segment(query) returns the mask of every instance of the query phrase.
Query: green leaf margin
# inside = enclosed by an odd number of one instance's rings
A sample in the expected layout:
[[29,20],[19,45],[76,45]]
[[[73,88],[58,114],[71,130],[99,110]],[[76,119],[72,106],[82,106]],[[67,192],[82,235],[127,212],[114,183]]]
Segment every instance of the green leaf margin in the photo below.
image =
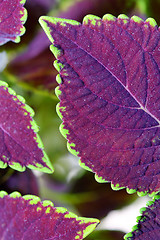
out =
[[[50,47],[51,52],[53,53],[56,59],[57,59],[64,53],[54,45],[54,40],[51,34],[51,30],[47,24],[46,21],[56,25],[57,23],[65,27],[67,22],[68,23],[74,26],[75,25],[81,25],[90,21],[90,24],[95,25],[95,20],[100,19],[102,18],[100,18],[94,15],[89,14],[84,17],[83,22],[82,24],[74,20],[59,18],[46,16],[42,16],[39,18],[39,22],[52,44]],[[149,24],[152,27],[158,26],[157,25],[156,21],[152,18],[147,18],[144,22],[144,20],[137,16],[133,16],[130,18],[124,14],[120,14],[117,18],[111,14],[105,14],[102,19],[107,21],[108,21],[108,23],[112,21],[116,21],[116,19],[121,19],[125,25],[126,24],[127,24],[130,19],[135,22],[139,24],[143,22],[146,24],[146,28]],[[116,190],[126,189],[127,194],[132,194],[136,192],[139,197],[144,196],[148,194],[151,197],[157,194],[159,192],[154,192],[150,194],[146,191],[145,192],[141,191],[137,191],[136,189],[131,189],[127,187],[120,187],[120,184],[113,185],[111,181],[111,186],[112,189],[118,191]],[[69,151],[70,152],[74,155],[78,157],[80,157],[78,152],[76,151],[76,147],[75,143],[69,143],[67,140],[67,147]],[[63,117],[62,112],[65,111],[65,107],[60,107],[60,105],[58,102],[56,109],[57,113],[61,120],[63,121]],[[62,122],[59,129],[60,129],[61,134],[67,139],[67,135],[69,134],[69,130],[64,128],[64,126]],[[58,60],[54,61],[54,66],[58,72],[64,68],[63,64],[58,62]],[[97,182],[102,183],[110,182],[105,180],[100,176],[98,176],[95,172],[95,178]],[[88,171],[93,172],[92,169],[91,169],[87,166],[79,159],[79,165],[83,168]],[[58,98],[61,94],[61,92],[59,86],[57,86],[55,90],[55,93]],[[63,82],[59,73],[56,78],[57,83],[60,84]]]
[[[26,167],[30,168],[31,169],[41,171],[47,173],[52,173],[54,170],[46,153],[44,150],[44,147],[42,142],[38,134],[36,133],[39,131],[39,127],[38,126],[33,118],[34,114],[35,114],[34,111],[29,105],[25,104],[25,99],[21,96],[16,94],[14,90],[8,87],[8,84],[5,82],[0,80],[0,87],[3,87],[5,91],[7,89],[12,98],[12,100],[23,104],[23,108],[25,111],[25,115],[29,115],[31,118],[30,125],[31,123],[31,129],[35,134],[36,136],[34,140],[36,141],[38,147],[42,150],[43,154],[43,159],[42,157],[43,162],[49,167],[44,167],[38,163],[36,164],[38,165],[34,166],[30,164],[25,166],[20,166],[22,165],[16,162],[13,162],[13,164],[9,164],[10,167],[15,170],[22,172],[25,171]],[[4,169],[5,168],[8,166],[8,164],[3,162],[1,158],[0,160],[0,168]],[[26,127],[27,129],[27,126]]]
[[[99,223],[100,222],[98,219],[92,218],[79,217],[75,214],[71,212],[68,212],[69,211],[65,208],[61,207],[55,207],[57,213],[65,213],[67,212],[67,214],[65,214],[64,218],[72,218],[77,219],[75,220],[79,222],[79,224],[90,223],[90,224],[83,232],[83,239],[91,233],[96,227]],[[32,195],[27,195],[21,196],[21,194],[20,193],[16,191],[9,194],[5,191],[0,191],[0,198],[3,198],[8,195],[9,197],[14,199],[22,197],[25,200],[29,200],[29,204],[31,205],[35,205],[40,202],[41,202],[43,207],[47,207],[45,213],[49,213],[51,208],[55,206],[54,205],[50,200],[46,200],[42,201],[41,200],[38,196]],[[78,234],[75,239],[76,240],[80,239],[79,238]],[[42,209],[37,208],[37,212],[38,211]]]

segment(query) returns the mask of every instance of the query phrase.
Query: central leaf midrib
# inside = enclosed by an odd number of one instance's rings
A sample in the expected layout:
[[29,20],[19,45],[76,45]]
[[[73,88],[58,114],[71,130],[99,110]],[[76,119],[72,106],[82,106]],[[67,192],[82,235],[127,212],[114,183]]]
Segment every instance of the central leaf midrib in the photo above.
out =
[[[141,109],[149,115],[156,121],[157,121],[158,125],[160,125],[160,120],[159,120],[151,113],[146,109],[143,106],[130,91],[124,84],[120,81],[119,80],[105,65],[104,67],[104,64],[99,61],[96,57],[92,55],[93,54],[88,52],[79,45],[77,44],[78,43],[65,36],[63,37],[67,38],[67,39],[72,42],[79,48],[87,54],[93,58],[101,65],[116,79],[128,92],[135,101],[139,104],[140,108],[136,108],[135,106],[135,109]],[[118,50],[116,48],[114,44],[114,46],[115,48],[118,53],[120,54]],[[63,35],[61,32],[59,33]],[[91,30],[93,29],[88,28]],[[104,37],[106,37],[105,34]],[[83,26],[82,24],[81,27]],[[122,107],[124,107],[123,105]]]

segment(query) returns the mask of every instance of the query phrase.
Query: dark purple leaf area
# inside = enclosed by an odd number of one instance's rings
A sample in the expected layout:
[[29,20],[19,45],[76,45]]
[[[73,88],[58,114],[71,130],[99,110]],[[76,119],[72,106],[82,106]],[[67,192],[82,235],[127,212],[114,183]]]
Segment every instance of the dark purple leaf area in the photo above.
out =
[[0,82],[0,135],[0,167],[5,169],[8,165],[14,169],[21,171],[24,171],[26,167],[33,169],[35,169],[49,173],[53,172],[51,164],[46,154],[43,149],[43,145],[37,133],[38,131],[38,127],[32,117],[34,116],[34,112],[29,106],[25,104],[25,100],[20,96],[16,96],[16,93],[12,89],[8,88],[7,84],[1,81]]
[[[55,60],[52,53],[49,50],[49,45],[50,43],[45,33],[43,31],[38,33],[35,37],[30,43],[27,49],[9,63],[6,70],[18,77],[16,79],[19,83],[24,83],[35,88],[38,90],[45,90],[52,94],[54,90],[57,85],[56,80],[57,71],[53,71],[52,62]],[[63,8],[58,9],[58,15],[56,12],[56,16],[63,18],[67,18],[74,19],[80,22],[87,13],[92,13],[97,15],[102,16],[107,12],[105,11],[111,12],[116,15],[120,12],[129,12],[133,9],[135,4],[134,0],[129,1],[125,0],[86,0],[74,1],[74,0],[70,3],[69,7],[67,1],[62,4]],[[38,16],[46,15],[48,10],[52,8],[55,9],[56,4],[55,0],[42,1],[36,0],[37,1],[28,0],[25,5],[29,15],[25,26],[27,30],[25,35],[22,39],[31,37],[35,31],[38,22],[37,19]]]
[[45,201],[41,202],[39,198],[35,196],[30,195],[26,195],[21,197],[19,193],[15,192],[10,195],[6,195],[6,192],[1,191],[0,194],[0,238],[7,240],[26,240],[31,239],[44,240],[66,240],[77,239],[81,240],[87,235],[95,228],[98,223],[98,219],[90,219],[78,217],[74,214],[69,212],[63,208],[55,208],[51,201]]
[[110,181],[115,188],[120,188],[127,187],[129,192],[138,191],[141,195],[145,192],[150,194],[159,191],[160,187],[160,124],[160,100],[159,96],[160,90],[160,32],[158,27],[153,19],[149,19],[144,22],[139,17],[133,17],[130,19],[123,15],[116,18],[109,14],[100,19],[94,16],[86,16],[82,24],[77,22],[63,19],[44,17],[40,20],[43,27],[52,42],[56,48],[52,49],[58,60],[56,64],[59,67],[61,79],[57,78],[60,85],[56,91],[60,98],[59,113],[62,115],[63,125],[62,133],[67,136],[71,152],[75,150],[80,158],[80,163],[83,167],[96,173],[96,179],[101,182]]
[[155,197],[154,201],[150,201],[147,206],[146,208],[143,208],[139,211],[143,214],[137,218],[138,224],[133,227],[133,231],[132,232],[125,235],[124,239],[127,240],[159,240],[160,238],[160,194],[159,196],[155,196]]
[[0,0],[0,45],[1,45],[9,41],[19,42],[20,40],[19,36],[20,36],[24,33],[25,29],[24,30],[23,24],[25,23],[27,14],[25,9],[23,6],[25,2],[25,0]]

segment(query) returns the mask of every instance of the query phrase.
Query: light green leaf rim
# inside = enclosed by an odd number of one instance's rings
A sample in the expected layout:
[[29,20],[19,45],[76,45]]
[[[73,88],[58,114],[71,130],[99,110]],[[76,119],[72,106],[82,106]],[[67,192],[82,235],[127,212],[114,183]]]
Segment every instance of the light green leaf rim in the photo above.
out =
[[23,7],[24,3],[25,5],[26,0],[19,0],[19,2],[22,6],[23,11],[21,10],[20,9],[20,13],[24,12],[23,13],[20,19],[22,25],[19,35],[18,33],[18,37],[17,35],[13,41],[12,39],[10,40],[16,43],[19,43],[20,41],[20,36],[22,36],[25,32],[26,30],[24,26],[23,27],[23,23],[24,25],[27,19],[28,15],[26,8]]
[[[25,171],[26,167],[47,173],[52,173],[54,170],[52,165],[47,155],[44,150],[44,147],[40,138],[38,134],[37,133],[39,129],[36,123],[32,118],[34,116],[34,112],[32,108],[26,104],[25,103],[25,99],[22,97],[16,94],[14,90],[8,87],[8,84],[5,82],[0,80],[0,89],[2,86],[4,90],[8,91],[14,101],[19,105],[21,105],[21,109],[25,110],[24,111],[24,116],[30,116],[31,120],[30,122],[31,126],[25,126],[34,132],[36,137],[34,139],[37,144],[38,147],[42,150],[43,154],[42,161],[48,166],[46,167],[36,162],[34,162],[34,165],[30,165],[22,166],[20,163],[16,162],[12,162],[9,166],[13,169],[21,172]],[[8,165],[8,164],[3,162],[3,159],[0,159],[0,168],[6,168]],[[4,160],[6,157],[7,156],[3,156]]]
[[[46,21],[47,21],[53,24],[57,25],[58,23],[62,26],[66,26],[66,23],[68,23],[72,25],[80,25],[80,23],[74,20],[71,20],[59,18],[54,17],[56,18],[46,16],[42,16],[39,18],[39,22],[51,42],[54,43],[54,41],[51,35],[51,30],[47,24]],[[59,55],[59,49],[56,49],[55,46],[51,46],[51,50],[55,55],[56,58],[57,54]]]
[[146,207],[143,207],[139,210],[141,215],[142,216],[138,216],[136,220],[137,224],[132,227],[132,231],[128,233],[125,235],[124,236],[124,240],[128,240],[132,239],[133,235],[133,231],[137,230],[139,227],[138,228],[139,221],[140,221],[144,222],[143,221],[142,215],[145,210],[146,212],[147,207],[149,207],[153,205],[155,201],[160,199],[160,195],[158,194],[159,195],[155,195],[152,200],[148,201],[146,205]]
[[[72,25],[80,25],[82,24],[77,22],[77,21],[59,18],[56,18],[43,16],[39,18],[39,22],[48,37],[52,44],[50,48],[55,57],[58,58],[62,52],[59,51],[54,45],[54,40],[52,36],[50,27],[47,25],[46,21],[56,25],[58,23],[62,26],[66,27],[66,23],[68,23]],[[130,19],[127,15],[123,14],[120,14],[117,18],[111,14],[105,14],[102,19],[103,21],[108,22],[112,21],[117,22],[115,21],[119,20],[123,21],[123,24],[128,24],[129,20],[133,21],[138,24],[140,24],[143,22],[145,26],[149,26],[153,27],[158,26],[156,22],[153,18],[149,18],[144,21],[139,17],[133,15]],[[116,185],[111,182],[111,187],[112,189],[118,191],[116,190],[126,189],[127,194],[132,194],[136,192],[138,196],[145,196],[149,192],[138,191],[135,189],[131,189],[127,187],[123,186],[121,186],[118,182]],[[87,25],[89,23],[95,26],[98,21],[99,23],[100,18],[94,15],[89,14],[85,16],[83,20],[83,24]],[[69,143],[67,140],[67,147],[70,152],[74,155],[78,157],[79,152],[76,151],[76,147],[75,143]],[[63,114],[61,113],[65,111],[65,107],[61,107],[59,102],[56,107],[56,110],[58,115],[62,121],[63,121]],[[60,131],[63,136],[67,139],[67,135],[69,134],[69,130],[64,128],[63,122],[60,126]],[[60,72],[63,68],[63,64],[58,62],[58,60],[54,60],[54,66],[59,73],[61,73]],[[93,170],[87,166],[79,158],[79,165],[86,170],[89,171],[93,172]],[[98,176],[95,172],[95,178],[97,182],[101,183],[105,183],[110,182],[105,180],[100,176]],[[55,89],[55,93],[58,98],[61,94],[61,90],[60,90],[59,86]],[[57,77],[57,81],[59,85],[61,85],[63,81],[60,75],[58,73]],[[157,194],[158,192],[159,191],[155,192],[151,193],[153,194],[148,194],[151,197]],[[97,24],[98,26],[101,24]]]
[[18,192],[13,192],[10,194],[9,194],[5,191],[0,191],[0,198],[4,198],[7,196],[9,196],[11,198],[23,198],[26,202],[27,200],[30,205],[37,205],[40,201],[42,205],[42,207],[37,206],[37,211],[41,211],[43,207],[46,208],[45,213],[46,214],[50,213],[51,208],[54,208],[57,213],[61,213],[64,214],[64,218],[72,218],[79,222],[80,226],[82,224],[89,224],[83,232],[77,232],[77,235],[75,239],[81,239],[83,233],[83,239],[93,231],[99,223],[100,222],[98,219],[92,218],[79,217],[75,214],[71,212],[68,212],[67,209],[66,209],[62,207],[54,207],[54,205],[51,201],[47,200],[41,201],[42,200],[38,197],[34,195],[28,195],[20,196],[22,195]]
[[100,222],[98,219],[92,218],[79,217],[75,214],[71,212],[68,212],[67,209],[66,209],[62,207],[57,207],[56,210],[57,213],[61,213],[65,214],[64,217],[67,218],[73,218],[77,220],[81,224],[91,224],[82,232],[84,233],[80,232],[82,231],[78,232],[78,234],[75,239],[82,239],[82,238],[80,238],[83,233],[83,240],[86,236],[87,236],[93,231]]

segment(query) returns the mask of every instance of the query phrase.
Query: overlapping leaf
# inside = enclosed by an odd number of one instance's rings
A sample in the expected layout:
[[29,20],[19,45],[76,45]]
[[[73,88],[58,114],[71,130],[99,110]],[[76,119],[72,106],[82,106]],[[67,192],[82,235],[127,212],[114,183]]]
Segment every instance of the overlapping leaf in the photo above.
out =
[[89,15],[84,18],[83,24],[70,20],[46,17],[42,17],[40,21],[50,40],[54,44],[51,48],[57,59],[55,66],[60,73],[57,77],[57,80],[60,85],[56,90],[57,95],[59,96],[60,102],[57,109],[63,121],[61,128],[61,132],[68,140],[68,147],[73,154],[77,154],[80,158],[80,162],[81,166],[96,173],[96,179],[100,182],[111,181],[113,188],[117,189],[127,187],[128,192],[138,191],[142,195],[148,193],[153,194],[160,190],[160,162],[159,158],[160,152],[160,114],[159,110],[160,104],[160,75],[159,71],[160,65],[160,31],[154,20],[150,18],[144,21],[135,16],[130,19],[126,15],[121,15],[117,18],[107,13],[102,19],[95,16]]
[[38,131],[38,127],[32,117],[34,116],[34,112],[29,106],[25,104],[25,101],[23,97],[16,95],[14,91],[8,87],[7,83],[0,81],[0,134],[0,167],[5,169],[8,165],[11,167],[19,171],[24,171],[26,167],[39,170],[44,172],[51,173],[53,170],[48,158],[46,154],[43,149],[43,145],[37,133]]
[[[49,42],[47,37],[43,31],[38,33],[34,39],[30,43],[27,49],[18,56],[9,63],[6,70],[13,74],[17,77],[14,79],[20,83],[24,83],[35,88],[38,90],[45,90],[45,92],[49,91],[49,93],[53,94],[54,90],[57,85],[56,80],[57,70],[53,71],[51,66],[53,61],[53,54],[48,50]],[[27,35],[32,35],[35,31],[37,19],[38,14],[44,15],[50,8],[52,2],[53,6],[53,16],[74,19],[80,22],[86,14],[91,12],[98,15],[103,16],[106,11],[113,12],[111,13],[117,14],[120,12],[129,12],[133,10],[135,4],[135,0],[130,0],[129,2],[125,0],[70,0],[60,1],[58,9],[55,6],[55,1],[35,1],[30,0],[26,2],[26,8],[30,14],[29,14],[26,26],[27,31],[24,37],[30,37]]]
[[26,20],[27,14],[26,10],[23,6],[25,2],[25,0],[1,0],[0,3],[0,45],[1,45],[9,41],[19,42],[20,41],[20,37],[23,33],[24,34],[25,29],[23,26]]
[[73,239],[78,240],[82,239],[92,232],[97,225],[99,221],[95,219],[90,218],[90,219],[78,217],[74,214],[69,212],[64,208],[59,207],[55,208],[52,202],[46,201],[41,202],[39,198],[35,196],[30,195],[26,195],[22,197],[17,191],[9,195],[8,196],[6,192],[2,191],[0,193],[0,238],[7,240],[14,239],[18,240],[22,239],[26,240],[31,239],[37,239],[42,240],[47,239],[62,240],[69,240]]
[[142,208],[140,211],[142,215],[138,217],[137,216],[137,220],[138,224],[133,227],[133,231],[132,232],[125,235],[124,238],[126,240],[138,240],[143,239],[150,240],[148,239],[156,240],[160,239],[160,195],[156,195],[154,198],[154,200],[149,202],[148,203],[146,208]]

